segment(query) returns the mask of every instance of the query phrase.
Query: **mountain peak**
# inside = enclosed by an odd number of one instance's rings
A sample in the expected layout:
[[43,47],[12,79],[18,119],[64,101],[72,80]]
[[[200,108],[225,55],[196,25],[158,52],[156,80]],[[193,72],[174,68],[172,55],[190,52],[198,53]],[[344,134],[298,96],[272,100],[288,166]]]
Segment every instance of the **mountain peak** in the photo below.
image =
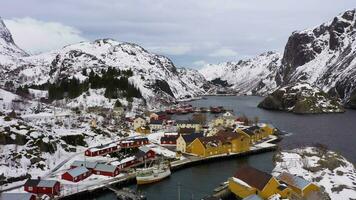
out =
[[10,32],[6,26],[2,18],[0,16],[0,38],[4,40],[7,43],[15,44],[14,43],[12,36]]

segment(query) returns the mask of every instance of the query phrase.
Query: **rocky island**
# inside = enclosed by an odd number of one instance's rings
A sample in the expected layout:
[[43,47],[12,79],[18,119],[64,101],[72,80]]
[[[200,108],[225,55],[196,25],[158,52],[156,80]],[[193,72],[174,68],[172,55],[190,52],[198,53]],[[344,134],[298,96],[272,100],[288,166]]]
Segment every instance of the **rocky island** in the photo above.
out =
[[291,84],[280,88],[275,91],[271,94],[266,97],[263,101],[259,103],[258,107],[271,110],[275,110],[286,111],[295,113],[300,114],[307,114],[326,113],[343,112],[345,111],[339,99],[331,96],[319,89],[314,87],[307,83],[298,83],[296,84]]

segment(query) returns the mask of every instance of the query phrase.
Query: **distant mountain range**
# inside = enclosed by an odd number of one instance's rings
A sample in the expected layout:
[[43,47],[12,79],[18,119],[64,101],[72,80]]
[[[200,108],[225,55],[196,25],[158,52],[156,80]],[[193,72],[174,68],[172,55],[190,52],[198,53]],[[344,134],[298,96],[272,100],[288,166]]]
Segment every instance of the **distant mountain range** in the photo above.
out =
[[332,20],[314,28],[301,31],[293,32],[289,38],[283,54],[271,52],[265,53],[251,59],[234,62],[228,62],[215,65],[207,65],[200,71],[208,81],[219,83],[223,82],[238,92],[249,94],[266,95],[283,86],[299,82],[306,82],[315,87],[321,88],[325,92],[337,97],[340,97],[345,105],[356,109],[356,18],[355,9],[344,12],[337,16]]
[[204,94],[211,94],[221,90],[243,94],[258,95],[266,95],[284,86],[302,82],[318,88],[332,96],[342,99],[343,104],[356,109],[356,9],[345,12],[337,16],[332,20],[314,28],[301,31],[293,32],[289,38],[283,54],[272,52],[267,52],[250,59],[204,66],[200,71],[183,68],[177,68],[169,58],[151,53],[138,45],[132,43],[120,42],[110,39],[101,39],[90,42],[83,42],[66,46],[60,49],[37,55],[29,55],[17,46],[5,24],[0,19],[0,85],[5,88],[10,86],[14,88],[25,85],[39,85],[47,83],[59,83],[65,79],[75,78],[81,81],[87,80],[88,76],[83,74],[83,70],[89,69],[99,74],[110,67],[122,70],[131,70],[134,75],[128,78],[130,82],[141,91],[143,97],[149,105],[154,105],[158,102],[167,102],[194,97]]

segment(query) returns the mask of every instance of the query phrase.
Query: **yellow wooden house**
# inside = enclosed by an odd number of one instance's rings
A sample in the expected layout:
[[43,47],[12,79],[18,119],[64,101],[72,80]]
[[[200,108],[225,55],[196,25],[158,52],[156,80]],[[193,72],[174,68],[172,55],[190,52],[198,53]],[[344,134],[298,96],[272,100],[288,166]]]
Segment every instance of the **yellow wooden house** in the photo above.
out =
[[177,120],[176,123],[176,125],[178,129],[185,128],[194,128],[196,132],[200,132],[202,128],[202,125],[196,121],[192,120]]
[[232,153],[237,153],[247,151],[250,149],[250,142],[249,138],[244,135],[233,132],[225,132],[223,133],[219,133],[214,136],[203,137],[197,138],[187,147],[187,152],[203,157],[205,157],[223,154]]
[[275,129],[266,124],[267,125],[260,126],[262,127],[257,126],[253,126],[243,129],[237,129],[237,133],[238,132],[242,134],[244,133],[249,136],[251,140],[251,144],[259,141],[263,139],[268,137],[270,135],[274,134],[275,130]]
[[146,134],[144,135],[149,134],[151,133],[151,130],[149,126],[147,125],[143,126],[142,126],[135,129],[135,131],[141,134]]
[[321,191],[320,190],[319,186],[315,185],[315,184],[304,179],[300,177],[292,175],[292,174],[286,172],[282,172],[277,178],[279,181],[284,183],[288,185],[288,187],[292,189],[293,192],[292,196],[294,196],[301,199],[304,198],[306,198],[313,193],[317,193]]
[[238,198],[245,198],[251,195],[256,194],[264,199],[267,199],[273,195],[278,194],[283,198],[289,198],[291,194],[291,189],[283,184],[281,184],[276,178],[269,174],[248,166],[244,166],[239,168],[234,177],[230,178],[228,186],[231,192],[235,194]]

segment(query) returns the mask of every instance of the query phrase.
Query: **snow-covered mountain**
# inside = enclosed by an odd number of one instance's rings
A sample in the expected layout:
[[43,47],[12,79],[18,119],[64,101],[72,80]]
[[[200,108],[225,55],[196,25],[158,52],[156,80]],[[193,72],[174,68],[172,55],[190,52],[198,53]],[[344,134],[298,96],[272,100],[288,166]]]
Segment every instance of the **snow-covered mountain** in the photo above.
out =
[[236,62],[229,62],[216,65],[209,65],[200,70],[207,80],[219,79],[228,83],[232,88],[241,93],[265,95],[282,86],[302,81],[318,87],[324,91],[340,97],[346,105],[356,108],[356,14],[356,10],[353,9],[336,16],[333,20],[311,29],[293,32],[289,38],[285,48],[283,57],[276,53],[267,53],[248,60],[243,60]]
[[306,81],[321,88],[326,92],[330,92],[340,96],[344,101],[344,103],[350,103],[352,94],[356,95],[356,18],[356,9],[345,12],[335,17],[333,20],[311,29],[295,32],[290,36],[286,45],[282,61],[282,65],[278,72],[281,78],[280,84],[291,83],[299,81]]
[[82,81],[86,80],[88,76],[82,74],[83,70],[92,70],[96,73],[100,74],[102,70],[106,70],[111,67],[121,70],[130,70],[134,73],[129,79],[141,92],[149,105],[151,103],[156,104],[157,100],[168,101],[185,98],[190,98],[205,93],[205,89],[201,87],[207,83],[205,79],[198,73],[193,70],[183,69],[177,69],[169,58],[151,53],[135,43],[119,42],[112,39],[99,39],[92,42],[83,42],[66,46],[61,49],[48,52],[37,55],[30,56],[16,46],[9,31],[1,20],[0,27],[1,38],[0,47],[0,55],[2,55],[0,62],[2,71],[0,83],[3,87],[6,82],[10,81],[14,82],[15,87],[21,85],[40,85],[47,82],[56,83],[64,79],[69,79],[74,77]]
[[21,49],[15,44],[11,34],[10,32],[5,25],[1,18],[0,19],[0,73],[1,73],[8,70],[14,69],[21,60],[21,57],[28,56],[28,54]]
[[239,93],[248,94],[260,94],[264,95],[273,90],[278,86],[275,79],[277,71],[280,66],[281,62],[281,55],[277,53],[273,52],[267,52],[253,58],[245,60],[241,60],[237,62],[229,62],[221,63],[216,65],[210,64],[198,71],[209,81],[213,82],[217,84],[224,84],[228,87]]

